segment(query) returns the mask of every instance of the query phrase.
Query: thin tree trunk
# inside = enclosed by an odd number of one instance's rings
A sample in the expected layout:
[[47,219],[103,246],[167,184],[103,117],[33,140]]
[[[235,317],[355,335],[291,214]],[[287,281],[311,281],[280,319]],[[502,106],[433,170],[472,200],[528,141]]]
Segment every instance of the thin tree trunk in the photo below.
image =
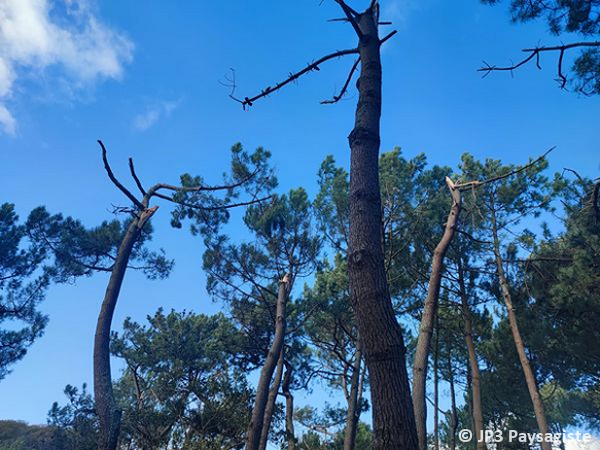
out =
[[[492,209],[492,228],[495,259],[497,268],[497,272],[504,301],[507,308],[508,317],[510,326],[520,362],[522,367],[533,406],[536,419],[540,433],[546,435],[549,431],[543,403],[541,399],[533,370],[531,366],[525,350],[525,346],[521,336],[513,304],[508,282],[503,265],[504,262],[501,255],[496,216],[495,210]],[[552,450],[551,443],[543,441],[540,443],[542,450]]]
[[439,355],[439,314],[436,313],[435,328],[434,350],[433,361],[434,390],[434,449],[439,450],[439,369],[438,365]]
[[448,370],[450,390],[451,405],[450,428],[450,450],[456,450],[456,435],[458,427],[458,416],[456,402],[456,398],[454,378],[452,365],[451,358],[451,352],[449,349],[448,356]]
[[454,188],[454,183],[446,176],[446,181],[452,197],[452,203],[443,235],[433,253],[432,266],[429,280],[428,291],[424,306],[413,366],[413,405],[419,442],[419,450],[427,450],[427,431],[426,427],[427,417],[426,388],[427,372],[431,341],[438,302],[439,294],[443,272],[443,264],[446,252],[452,242],[461,208],[460,190]]
[[458,266],[458,275],[459,287],[464,323],[464,332],[469,361],[471,378],[471,408],[473,420],[475,436],[477,437],[477,450],[486,450],[487,447],[485,441],[478,439],[484,428],[484,424],[481,401],[480,374],[476,350],[473,337],[472,319],[467,297],[462,262],[462,258],[459,257]]
[[356,351],[354,359],[353,369],[351,379],[351,386],[348,398],[348,406],[346,418],[346,424],[345,428],[343,450],[354,450],[355,446],[356,434],[358,421],[360,416],[359,391],[361,387],[360,385],[362,356],[361,342],[358,339],[356,346]]
[[99,433],[98,450],[116,450],[120,431],[121,413],[116,404],[113,392],[110,361],[110,337],[112,321],[116,305],[133,247],[140,237],[144,226],[158,208],[157,206],[138,212],[128,227],[119,248],[107,287],[99,315],[95,335],[93,360],[94,380],[94,393],[97,413],[99,420]]
[[281,350],[273,381],[269,393],[267,405],[265,410],[264,419],[259,448],[261,450],[265,450],[267,445],[273,416],[281,382],[283,376],[284,356],[284,352]]
[[285,368],[286,366],[285,374],[282,385],[282,391],[286,401],[286,411],[285,415],[286,421],[286,439],[288,443],[288,450],[295,450],[296,446],[296,440],[295,436],[293,415],[294,411],[294,398],[291,392],[290,388],[292,380],[293,368],[289,362],[285,361]]
[[287,301],[291,287],[291,279],[289,274],[286,274],[280,282],[276,307],[276,318],[274,339],[261,372],[257,388],[255,402],[248,430],[246,445],[246,450],[258,450],[262,432],[271,381],[280,355],[282,351],[286,324],[286,309]]
[[370,376],[374,437],[374,450],[417,450],[417,438],[406,365],[406,352],[401,329],[396,319],[387,284],[382,247],[382,211],[380,191],[378,162],[379,156],[382,76],[378,30],[378,16],[372,7],[358,16],[357,20],[360,31],[359,48],[361,71],[358,83],[359,96],[355,118],[355,127],[348,137],[351,150],[348,265],[350,292]]

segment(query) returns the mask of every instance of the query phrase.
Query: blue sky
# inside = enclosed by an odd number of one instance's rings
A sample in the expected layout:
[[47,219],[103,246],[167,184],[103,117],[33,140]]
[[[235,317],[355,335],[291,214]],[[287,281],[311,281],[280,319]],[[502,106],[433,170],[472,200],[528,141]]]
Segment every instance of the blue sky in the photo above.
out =
[[[126,203],[104,174],[96,139],[104,139],[115,171],[125,180],[129,155],[135,159],[138,172],[145,182],[177,182],[179,174],[190,171],[216,183],[227,166],[230,146],[239,140],[250,150],[261,145],[271,150],[283,190],[301,185],[315,193],[315,175],[323,158],[331,152],[342,165],[350,160],[346,137],[351,129],[356,98],[354,90],[336,106],[321,106],[319,101],[332,96],[344,81],[352,59],[336,60],[245,112],[228,97],[229,90],[219,83],[234,67],[240,96],[253,94],[323,54],[357,45],[350,26],[326,21],[341,15],[332,0],[283,0],[207,2],[190,1],[0,0],[0,171],[1,201],[14,202],[23,219],[37,205],[78,218],[91,226],[111,217],[111,205]],[[506,5],[492,8],[473,0],[382,0],[382,20],[392,20],[399,32],[383,49],[384,89],[382,151],[401,146],[408,157],[424,151],[432,163],[456,166],[461,153],[468,151],[479,157],[496,157],[516,164],[557,145],[551,157],[552,170],[568,167],[594,178],[600,173],[598,126],[599,98],[586,98],[559,90],[555,81],[556,61],[553,55],[543,56],[541,72],[529,65],[513,75],[496,74],[484,79],[476,71],[482,60],[502,64],[521,57],[520,49],[540,43],[554,44],[560,41],[546,33],[544,24],[510,25]],[[0,418],[20,419],[42,424],[53,401],[62,401],[65,384],[91,383],[93,332],[107,277],[98,275],[71,285],[52,287],[42,308],[51,318],[46,332],[0,386]],[[172,276],[166,281],[145,281],[142,275],[128,272],[114,321],[117,330],[127,315],[141,321],[159,307],[211,312],[219,309],[206,295],[201,267],[201,243],[185,231],[169,228],[169,205],[163,205],[156,217],[155,246],[164,248],[177,262]],[[359,9],[369,2],[357,0],[352,5]]]

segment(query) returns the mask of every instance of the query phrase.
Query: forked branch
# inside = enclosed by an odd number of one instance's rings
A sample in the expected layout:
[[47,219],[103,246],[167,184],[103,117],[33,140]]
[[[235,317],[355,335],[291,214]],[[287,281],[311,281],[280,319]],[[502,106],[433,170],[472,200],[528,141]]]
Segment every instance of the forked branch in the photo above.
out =
[[561,88],[565,88],[567,81],[568,81],[563,69],[564,56],[567,51],[576,48],[589,48],[600,47],[600,41],[593,41],[591,42],[577,42],[565,45],[545,47],[539,47],[524,49],[522,51],[530,54],[518,63],[510,66],[499,67],[495,65],[491,65],[484,61],[484,67],[478,69],[478,71],[484,73],[483,77],[488,76],[491,72],[498,71],[510,71],[511,73],[516,69],[528,63],[535,58],[537,68],[541,70],[540,59],[540,54],[544,52],[558,52],[559,56],[557,65],[558,79]]
[[219,205],[203,206],[185,202],[177,199],[173,196],[168,196],[158,192],[163,189],[179,193],[190,193],[224,191],[230,191],[243,185],[249,182],[258,175],[260,171],[259,167],[243,179],[238,181],[221,185],[209,186],[204,185],[192,186],[178,186],[162,183],[158,183],[146,190],[143,186],[136,172],[132,157],[129,160],[129,165],[130,173],[135,183],[142,195],[142,200],[137,198],[116,178],[108,161],[106,148],[102,141],[97,140],[102,150],[102,155],[104,166],[109,178],[116,187],[127,196],[130,201],[134,204],[138,213],[147,210],[151,199],[157,197],[177,204],[184,207],[207,211],[213,211],[225,209],[229,209],[242,206],[246,206],[268,200],[271,196],[260,198],[255,197],[249,200],[235,203],[224,203]]
[[115,176],[112,170],[108,161],[107,155],[107,151],[102,141],[98,140],[99,145],[101,146],[102,152],[102,156],[105,169],[109,177],[113,184],[127,196],[137,208],[141,210],[145,209],[145,208],[141,201],[136,198],[130,191],[121,184]]

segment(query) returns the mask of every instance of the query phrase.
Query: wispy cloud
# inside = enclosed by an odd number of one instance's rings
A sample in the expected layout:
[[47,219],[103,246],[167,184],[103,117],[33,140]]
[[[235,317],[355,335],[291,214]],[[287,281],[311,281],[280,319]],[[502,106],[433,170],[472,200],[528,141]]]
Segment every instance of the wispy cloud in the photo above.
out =
[[139,131],[144,131],[150,128],[158,122],[162,117],[169,117],[174,110],[181,104],[181,100],[177,100],[175,101],[164,101],[156,103],[146,108],[145,111],[135,116],[133,122],[134,128]]
[[390,20],[401,26],[406,26],[409,16],[413,13],[418,11],[424,7],[424,0],[391,0],[384,3],[382,8],[381,17],[382,20]]
[[119,79],[123,73],[123,65],[132,59],[134,46],[127,37],[101,22],[94,10],[92,0],[62,0],[51,2],[47,0],[0,0],[0,123],[5,133],[15,134],[17,123],[5,103],[15,96],[15,85],[19,82],[20,74],[43,71],[47,68],[57,66],[61,68],[61,76],[67,77],[72,84],[80,88],[88,86],[99,80],[108,78]]

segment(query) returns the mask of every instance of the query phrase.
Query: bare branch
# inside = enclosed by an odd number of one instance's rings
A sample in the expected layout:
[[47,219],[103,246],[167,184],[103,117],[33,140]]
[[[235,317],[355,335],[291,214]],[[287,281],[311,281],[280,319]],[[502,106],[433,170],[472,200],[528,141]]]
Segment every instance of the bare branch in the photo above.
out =
[[510,66],[500,67],[493,65],[491,65],[484,61],[484,67],[477,69],[481,72],[484,72],[483,78],[487,76],[494,71],[512,71],[526,64],[530,61],[535,58],[538,69],[542,69],[539,62],[541,52],[559,52],[558,65],[558,77],[561,88],[565,88],[567,82],[567,78],[564,74],[563,69],[563,63],[565,52],[571,49],[585,47],[585,48],[596,47],[600,47],[600,41],[592,41],[590,42],[577,42],[563,45],[546,47],[539,47],[524,49],[522,51],[530,54],[527,57],[518,63]]
[[132,177],[134,180],[138,188],[144,197],[147,194],[143,186],[136,173],[134,165],[133,160],[132,158],[129,158],[129,166]]
[[268,200],[272,198],[272,196],[267,196],[262,198],[249,200],[249,201],[221,205],[217,206],[205,207],[177,200],[172,197],[162,194],[158,192],[154,192],[152,195],[179,205],[190,208],[205,211],[213,211],[229,209],[242,206],[247,206],[258,203]]
[[360,58],[357,58],[353,65],[345,82],[343,86],[338,95],[335,95],[332,99],[326,100],[321,101],[321,104],[332,104],[336,103],[344,96],[347,91],[348,87],[355,72],[360,62]]
[[487,179],[483,181],[471,181],[463,183],[458,183],[453,186],[461,191],[495,182],[500,180],[517,174],[524,171],[529,168],[533,166],[544,159],[544,158],[557,147],[553,147],[548,150],[541,156],[535,160],[508,173]]
[[333,0],[338,3],[344,12],[347,18],[347,21],[349,21],[354,29],[359,39],[363,39],[363,34],[356,20],[358,18],[359,14],[351,8],[342,0]]
[[392,37],[397,33],[397,30],[394,30],[380,40],[380,45],[384,43]]
[[107,158],[107,152],[105,147],[102,141],[98,140],[99,145],[101,146],[102,152],[102,156],[105,169],[110,179],[116,187],[120,190],[134,203],[136,207],[142,210],[145,209],[144,205],[126,188],[119,182],[112,171]]
[[273,87],[269,86],[262,90],[261,93],[251,97],[246,97],[242,100],[232,97],[235,100],[241,103],[245,109],[246,106],[252,106],[254,102],[274,92],[279,90],[288,84],[296,80],[300,77],[314,70],[319,71],[319,65],[329,60],[352,54],[358,54],[359,52],[358,48],[337,51],[322,57],[316,61],[307,65],[304,69],[294,73],[290,73],[288,77],[283,81],[278,83]]
[[200,192],[217,191],[233,189],[241,186],[254,178],[258,173],[261,169],[257,169],[254,171],[245,178],[237,182],[230,184],[219,185],[213,186],[178,186],[162,183],[157,184],[150,189],[151,195],[155,195],[158,190],[163,189],[179,192]]

